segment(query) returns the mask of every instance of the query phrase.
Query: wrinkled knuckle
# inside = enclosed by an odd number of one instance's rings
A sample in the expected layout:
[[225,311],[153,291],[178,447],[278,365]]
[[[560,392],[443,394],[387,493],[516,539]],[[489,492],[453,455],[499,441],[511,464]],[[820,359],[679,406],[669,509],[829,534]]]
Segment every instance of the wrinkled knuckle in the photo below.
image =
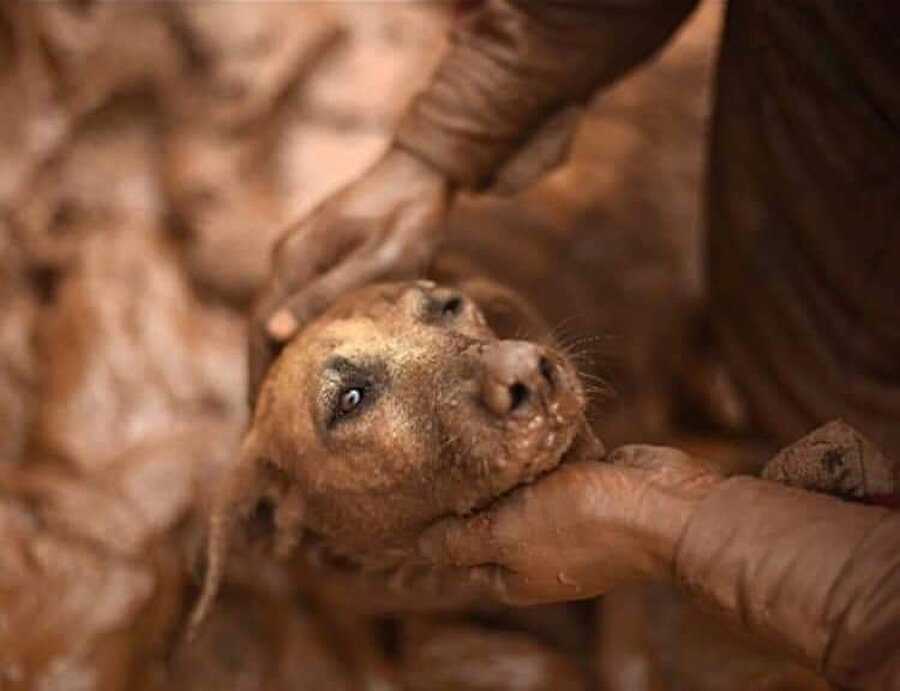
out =
[[629,465],[634,454],[633,449],[629,446],[623,446],[617,448],[608,454],[605,459],[607,463],[615,465]]
[[653,447],[642,444],[627,444],[619,447],[609,454],[608,459],[610,463],[625,465],[629,465],[648,455]]

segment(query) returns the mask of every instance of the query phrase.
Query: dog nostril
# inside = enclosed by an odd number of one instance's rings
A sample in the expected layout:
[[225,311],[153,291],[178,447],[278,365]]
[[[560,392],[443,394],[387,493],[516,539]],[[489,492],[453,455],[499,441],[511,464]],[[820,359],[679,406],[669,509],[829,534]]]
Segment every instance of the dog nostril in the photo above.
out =
[[511,412],[516,410],[526,403],[530,395],[529,389],[522,382],[514,382],[509,388],[510,407],[509,408]]
[[547,357],[541,356],[539,362],[539,370],[544,379],[549,383],[551,387],[555,385],[555,380],[554,367],[551,361]]

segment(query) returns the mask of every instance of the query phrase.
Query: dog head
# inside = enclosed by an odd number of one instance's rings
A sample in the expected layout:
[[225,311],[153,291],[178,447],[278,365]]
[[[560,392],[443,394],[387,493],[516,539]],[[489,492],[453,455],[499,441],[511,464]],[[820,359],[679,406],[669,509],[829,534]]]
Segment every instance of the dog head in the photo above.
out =
[[558,466],[577,436],[593,438],[584,422],[584,395],[574,367],[563,353],[536,342],[500,339],[490,324],[531,320],[525,307],[503,290],[475,284],[471,293],[421,281],[374,285],[349,294],[303,330],[283,351],[272,366],[261,390],[252,424],[239,457],[226,474],[211,523],[206,597],[219,581],[228,532],[263,509],[270,515],[277,550],[285,551],[307,530],[336,552],[351,555],[401,548],[437,518],[474,513],[512,489]]

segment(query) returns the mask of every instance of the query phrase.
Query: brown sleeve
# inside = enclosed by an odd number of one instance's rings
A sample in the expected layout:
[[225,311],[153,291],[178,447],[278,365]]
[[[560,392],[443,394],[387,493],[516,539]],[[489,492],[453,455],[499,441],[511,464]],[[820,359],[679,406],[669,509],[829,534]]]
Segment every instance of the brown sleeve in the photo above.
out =
[[453,31],[448,51],[429,85],[412,103],[397,131],[395,143],[436,166],[462,185],[475,186],[486,184],[490,175],[543,120],[562,106],[584,99],[596,88],[615,79],[658,49],[696,5],[696,0],[487,0],[482,7],[464,18]]
[[750,477],[730,478],[704,500],[693,515],[679,544],[675,569],[680,580],[706,604],[722,612],[729,619],[783,647],[785,651],[815,667],[832,682],[853,689],[900,689],[900,514],[885,509],[852,504],[825,495],[787,488]]

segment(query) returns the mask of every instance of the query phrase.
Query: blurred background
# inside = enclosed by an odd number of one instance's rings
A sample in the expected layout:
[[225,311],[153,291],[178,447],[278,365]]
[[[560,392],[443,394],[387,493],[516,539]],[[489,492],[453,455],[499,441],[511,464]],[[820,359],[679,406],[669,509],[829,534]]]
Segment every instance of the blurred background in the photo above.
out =
[[[0,542],[0,688],[61,690],[137,688],[308,689],[364,688],[369,671],[388,688],[464,688],[420,673],[449,647],[479,669],[495,659],[487,644],[419,626],[395,671],[377,652],[385,635],[316,607],[283,607],[271,582],[262,601],[238,589],[226,595],[203,642],[186,654],[171,652],[192,591],[190,575],[211,479],[230,458],[246,421],[244,317],[268,270],[270,248],[284,227],[379,157],[405,104],[427,78],[441,53],[447,30],[464,7],[454,2],[79,2],[7,2],[0,7]],[[724,3],[707,0],[660,56],[590,102],[567,163],[516,197],[463,198],[450,218],[449,238],[498,277],[531,297],[574,344],[583,333],[604,336],[582,344],[589,369],[609,384],[595,401],[597,425],[609,448],[625,441],[672,441],[707,450],[737,467],[751,467],[762,455],[746,430],[743,410],[704,334],[701,181],[714,54]],[[819,688],[817,681],[737,642],[665,589],[635,589],[590,610],[592,639],[581,642],[580,661],[596,688]],[[501,651],[523,669],[545,659],[515,645]],[[529,689],[525,675],[506,671],[515,689]]]

